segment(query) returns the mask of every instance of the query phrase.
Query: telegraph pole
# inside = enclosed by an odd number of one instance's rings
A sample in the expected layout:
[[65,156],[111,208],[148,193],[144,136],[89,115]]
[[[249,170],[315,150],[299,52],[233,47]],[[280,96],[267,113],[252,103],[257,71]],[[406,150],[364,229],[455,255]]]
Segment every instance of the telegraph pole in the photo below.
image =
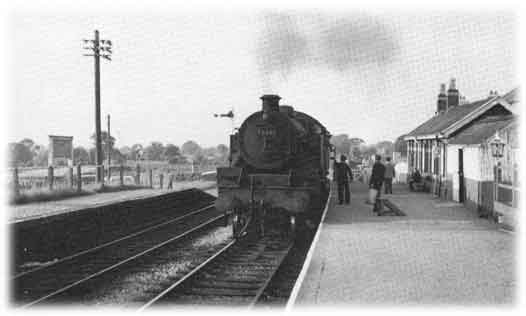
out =
[[107,143],[108,161],[108,180],[109,178],[111,173],[110,173],[111,157],[111,144],[110,125],[110,116],[108,113],[107,118]]
[[112,44],[110,40],[99,40],[99,31],[95,29],[94,40],[83,40],[85,44],[93,44],[93,46],[84,47],[84,49],[90,50],[92,54],[82,54],[85,56],[94,56],[95,89],[95,123],[96,145],[96,172],[97,182],[102,183],[103,179],[102,170],[103,157],[102,156],[101,133],[100,100],[100,56],[110,61],[111,61],[112,48]]

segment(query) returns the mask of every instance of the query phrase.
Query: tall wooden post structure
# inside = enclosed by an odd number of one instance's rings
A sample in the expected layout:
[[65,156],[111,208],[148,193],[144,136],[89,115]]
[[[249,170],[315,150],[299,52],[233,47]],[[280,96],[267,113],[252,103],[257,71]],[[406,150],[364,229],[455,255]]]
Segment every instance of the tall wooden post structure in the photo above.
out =
[[110,124],[110,116],[108,113],[107,118],[107,153],[108,175],[108,181],[111,177],[111,173],[110,169],[111,161],[111,143]]
[[84,39],[84,43],[87,44],[91,43],[93,46],[84,47],[84,49],[90,50],[91,54],[84,54],[84,56],[94,56],[95,90],[95,113],[96,157],[96,174],[97,182],[102,183],[103,179],[102,160],[103,162],[101,138],[100,97],[100,56],[110,61],[111,61],[112,48],[112,44],[110,40],[99,40],[99,31],[95,29],[93,41]]

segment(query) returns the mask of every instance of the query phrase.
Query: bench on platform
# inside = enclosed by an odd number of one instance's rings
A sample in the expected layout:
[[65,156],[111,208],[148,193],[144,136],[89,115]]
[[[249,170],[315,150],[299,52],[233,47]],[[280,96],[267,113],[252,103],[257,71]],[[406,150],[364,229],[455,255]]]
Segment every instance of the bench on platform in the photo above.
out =
[[419,182],[412,182],[413,189],[410,185],[410,190],[414,192],[430,192],[431,186],[432,186],[432,182],[427,180],[423,180]]

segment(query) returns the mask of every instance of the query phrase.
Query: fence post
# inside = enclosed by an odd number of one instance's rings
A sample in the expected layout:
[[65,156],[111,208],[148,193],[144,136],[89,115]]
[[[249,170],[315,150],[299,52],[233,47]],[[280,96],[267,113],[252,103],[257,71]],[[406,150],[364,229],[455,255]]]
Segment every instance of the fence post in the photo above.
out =
[[13,189],[14,197],[16,198],[19,196],[20,190],[19,182],[18,169],[16,166],[13,171]]
[[54,177],[54,173],[53,166],[49,166],[48,169],[48,180],[49,190],[52,190],[53,188]]
[[164,177],[163,173],[160,173],[159,177],[160,185],[160,189],[163,189],[163,183]]
[[124,174],[124,167],[121,163],[119,173],[120,182],[120,185],[121,187],[124,186],[124,178],[123,180]]
[[100,183],[103,187],[104,181],[104,166],[102,165],[96,165],[97,172],[101,175],[101,178]]
[[137,164],[136,169],[136,175],[135,179],[136,185],[139,185],[140,183],[140,168],[139,164]]
[[149,169],[149,180],[150,188],[153,188],[153,170],[151,169]]
[[81,165],[80,162],[77,166],[77,192],[79,192],[80,193],[82,189],[82,178],[81,169]]
[[74,174],[73,167],[69,167],[69,177],[70,187],[73,188],[74,186]]

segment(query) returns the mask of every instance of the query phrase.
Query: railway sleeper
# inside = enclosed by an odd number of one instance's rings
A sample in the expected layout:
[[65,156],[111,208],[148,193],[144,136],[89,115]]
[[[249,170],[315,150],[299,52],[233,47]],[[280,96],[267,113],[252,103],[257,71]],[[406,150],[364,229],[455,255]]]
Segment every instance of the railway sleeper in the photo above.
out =
[[246,306],[251,301],[252,297],[240,296],[234,296],[236,297],[228,296],[210,296],[205,300],[198,296],[192,295],[180,295],[175,302],[176,304],[185,306],[186,305],[218,305],[224,307],[227,302],[229,306]]
[[231,277],[220,277],[213,279],[215,280],[209,280],[205,282],[225,282],[234,284],[238,283],[240,284],[261,282],[261,277],[253,276],[243,276],[245,277],[241,280]]
[[239,289],[256,290],[260,288],[262,284],[257,284],[254,282],[238,282],[218,281],[214,281],[210,282],[195,282],[192,284],[196,287],[201,288],[207,288],[209,287],[225,289]]
[[[258,279],[265,278],[263,277],[267,276],[270,271],[271,270],[265,271],[255,271],[249,270],[251,271],[244,270],[246,271],[228,271],[228,275],[232,275],[238,279],[242,276],[242,280],[255,278]],[[221,274],[226,275],[225,271],[223,269],[222,271],[214,272],[214,274],[213,275],[209,274],[209,276],[204,276],[204,277],[207,281],[211,281],[215,280],[218,274]]]
[[265,273],[273,271],[274,268],[262,268],[238,267],[233,266],[229,267],[218,267],[214,268],[210,267],[206,272],[212,275],[218,275],[216,274],[226,273],[238,275],[247,273],[258,274],[265,274]]
[[209,287],[210,288],[194,288],[184,289],[181,294],[188,295],[211,296],[244,296],[253,297],[257,294],[257,290],[235,289],[225,289]]
[[263,262],[255,262],[251,260],[239,260],[233,259],[235,260],[228,260],[218,261],[219,264],[223,265],[239,265],[256,266],[269,267],[274,266],[278,263],[277,262],[276,260],[266,260]]

